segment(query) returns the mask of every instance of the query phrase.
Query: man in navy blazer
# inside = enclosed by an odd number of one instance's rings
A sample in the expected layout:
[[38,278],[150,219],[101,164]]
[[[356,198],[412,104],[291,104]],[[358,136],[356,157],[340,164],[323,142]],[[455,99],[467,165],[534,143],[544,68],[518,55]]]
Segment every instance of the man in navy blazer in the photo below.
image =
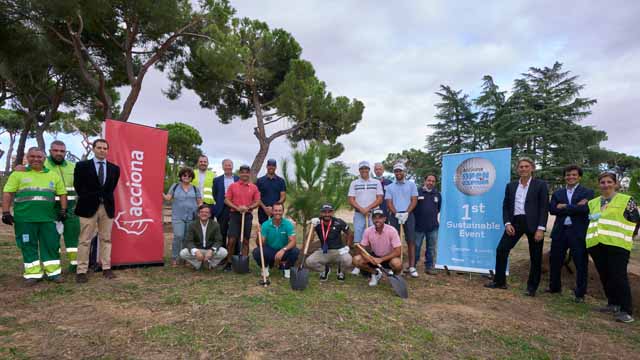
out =
[[549,287],[546,291],[550,293],[561,293],[561,270],[564,263],[567,250],[569,249],[576,268],[576,287],[574,293],[576,302],[584,302],[584,295],[586,294],[588,277],[588,257],[586,249],[586,232],[589,224],[588,213],[589,215],[588,201],[594,198],[594,191],[578,184],[584,172],[578,165],[568,165],[563,172],[566,186],[554,192],[550,202],[550,213],[556,217],[551,235],[552,241],[550,255],[550,278]]
[[524,157],[518,160],[517,171],[520,177],[517,181],[513,181],[506,186],[505,195],[503,202],[503,220],[505,224],[505,231],[496,250],[496,269],[493,281],[484,286],[492,288],[506,289],[506,268],[510,250],[515,246],[522,235],[526,235],[529,243],[530,265],[529,276],[525,295],[534,297],[540,282],[544,237],[548,215],[548,188],[545,181],[533,177],[535,165],[532,159]]
[[229,159],[222,160],[223,174],[215,178],[213,184],[213,195],[215,202],[212,208],[212,216],[214,216],[220,226],[220,230],[223,241],[223,247],[226,247],[227,234],[229,221],[229,209],[224,202],[226,191],[232,183],[238,181],[239,177],[233,174],[233,162]]

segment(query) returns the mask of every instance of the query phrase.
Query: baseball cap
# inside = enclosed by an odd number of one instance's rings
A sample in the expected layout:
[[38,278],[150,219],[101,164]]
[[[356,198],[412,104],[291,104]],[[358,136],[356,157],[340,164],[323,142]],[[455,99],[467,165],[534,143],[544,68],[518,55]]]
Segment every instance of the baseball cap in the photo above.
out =
[[405,171],[406,169],[405,165],[402,163],[396,163],[393,167],[394,172],[396,170],[398,170]]
[[239,171],[244,171],[242,170],[251,171],[250,166],[245,164],[244,164],[239,167]]
[[274,159],[268,159],[267,162],[267,166],[277,166],[277,161]]
[[358,169],[365,168],[365,167],[370,169],[370,165],[368,161],[360,161],[358,165]]
[[323,204],[320,209],[321,213],[323,211],[334,211],[334,209],[332,205],[327,203],[325,204]]
[[377,208],[372,211],[372,216],[378,216],[376,215],[384,216],[384,211],[382,209],[378,208]]

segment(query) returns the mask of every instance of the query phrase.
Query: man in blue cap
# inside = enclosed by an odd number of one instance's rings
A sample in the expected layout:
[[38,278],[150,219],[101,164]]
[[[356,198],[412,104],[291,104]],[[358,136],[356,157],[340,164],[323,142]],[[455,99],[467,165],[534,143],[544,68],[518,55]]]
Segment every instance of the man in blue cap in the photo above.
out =
[[272,216],[272,208],[274,204],[284,204],[286,197],[286,185],[284,179],[275,174],[276,171],[277,163],[275,159],[269,159],[267,162],[267,173],[262,177],[258,178],[256,184],[260,193],[261,200],[259,204],[258,213],[258,219],[260,224],[262,224]]

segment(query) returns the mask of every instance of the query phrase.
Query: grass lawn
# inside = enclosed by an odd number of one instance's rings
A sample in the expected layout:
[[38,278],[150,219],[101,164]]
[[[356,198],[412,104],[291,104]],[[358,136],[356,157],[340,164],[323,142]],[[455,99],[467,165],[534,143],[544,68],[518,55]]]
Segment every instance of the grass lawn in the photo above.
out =
[[[59,359],[174,359],[178,358],[215,359],[425,359],[631,359],[640,357],[640,321],[630,325],[614,323],[609,316],[594,312],[593,307],[603,305],[603,300],[587,296],[587,304],[573,304],[568,288],[562,296],[541,295],[532,299],[522,296],[526,274],[516,273],[510,278],[511,289],[506,291],[485,289],[482,285],[486,280],[477,275],[442,274],[409,280],[410,298],[405,300],[395,297],[386,282],[370,289],[365,279],[348,275],[346,283],[338,283],[333,275],[328,283],[320,283],[314,273],[305,292],[294,292],[280,275],[272,271],[272,285],[267,288],[257,286],[257,266],[252,262],[253,273],[242,275],[211,271],[195,272],[189,268],[152,267],[117,271],[118,279],[106,282],[99,274],[93,274],[88,284],[79,287],[73,280],[60,285],[43,283],[33,288],[23,288],[21,282],[21,258],[7,227],[2,227],[0,238],[0,303],[0,359],[54,358]],[[514,264],[526,256],[526,240],[515,249]]]

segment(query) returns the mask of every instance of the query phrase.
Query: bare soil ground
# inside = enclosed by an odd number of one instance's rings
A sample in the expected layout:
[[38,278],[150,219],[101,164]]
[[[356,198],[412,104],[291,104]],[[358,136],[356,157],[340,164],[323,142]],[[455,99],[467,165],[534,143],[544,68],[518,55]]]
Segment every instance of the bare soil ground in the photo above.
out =
[[[484,278],[478,275],[460,274],[428,276],[408,280],[411,296],[407,301],[395,297],[386,283],[370,289],[364,278],[351,276],[342,284],[333,277],[321,284],[314,273],[305,292],[294,292],[279,274],[273,274],[270,288],[258,287],[257,265],[252,262],[253,273],[244,275],[222,273],[218,270],[197,272],[187,268],[155,267],[117,270],[118,280],[108,281],[93,273],[88,284],[79,287],[69,275],[65,284],[42,283],[33,288],[23,288],[20,275],[22,264],[10,227],[0,226],[0,358],[109,359],[372,359],[636,359],[640,358],[640,321],[630,325],[614,323],[610,317],[592,310],[604,304],[596,274],[592,273],[590,292],[586,304],[573,304],[570,290],[573,280],[566,273],[564,294],[555,296],[543,294],[531,299],[522,295],[528,269],[526,241],[522,241],[513,252],[509,291],[483,289]],[[633,289],[640,289],[638,275],[632,275]],[[168,256],[171,236],[166,233],[166,252]],[[633,258],[637,259],[640,253],[634,250]]]

